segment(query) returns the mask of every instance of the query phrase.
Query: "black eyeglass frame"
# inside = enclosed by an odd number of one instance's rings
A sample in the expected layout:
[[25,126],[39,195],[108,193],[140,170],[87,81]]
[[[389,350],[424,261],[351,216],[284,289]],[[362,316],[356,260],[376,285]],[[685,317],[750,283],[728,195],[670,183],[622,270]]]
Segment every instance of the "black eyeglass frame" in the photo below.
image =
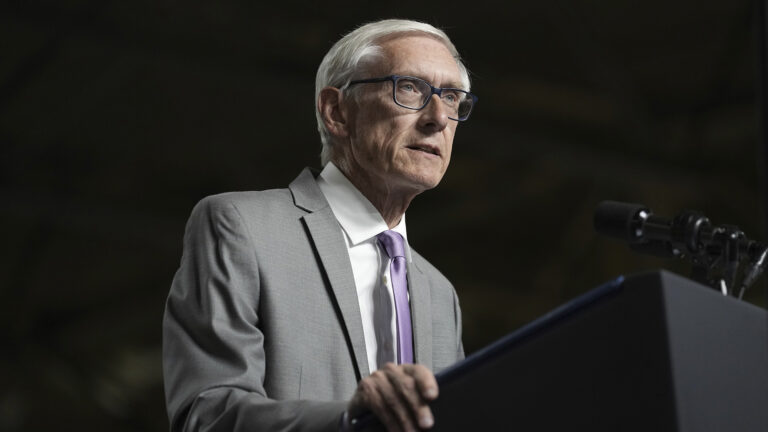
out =
[[[390,76],[357,80],[350,81],[346,86],[346,89],[355,84],[374,83],[389,81],[393,82],[392,94],[393,100],[397,105],[407,109],[419,111],[428,105],[433,95],[437,94],[442,101],[441,95],[444,90],[448,90],[457,91],[465,94],[473,101],[469,111],[465,116],[457,118],[449,117],[449,119],[457,121],[466,121],[469,117],[474,108],[474,107],[478,100],[478,97],[472,93],[458,88],[441,88],[435,87],[425,80],[417,77],[410,76],[390,75]],[[417,108],[406,106],[398,102],[396,95],[397,81],[402,78],[420,80],[430,87],[431,93],[425,100],[424,104],[421,107]]]

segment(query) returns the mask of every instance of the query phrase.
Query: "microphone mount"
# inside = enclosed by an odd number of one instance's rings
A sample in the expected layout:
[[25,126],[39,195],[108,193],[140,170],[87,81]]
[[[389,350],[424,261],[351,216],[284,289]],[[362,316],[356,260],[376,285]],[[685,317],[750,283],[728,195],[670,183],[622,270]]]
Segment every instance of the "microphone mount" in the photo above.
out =
[[598,205],[594,215],[594,225],[597,233],[627,241],[632,250],[667,258],[686,259],[692,263],[692,279],[704,284],[711,286],[726,295],[736,295],[735,287],[739,287],[737,298],[742,298],[743,294],[755,281],[763,271],[768,253],[768,248],[762,244],[749,239],[737,226],[731,225],[714,226],[709,219],[698,211],[685,210],[670,219],[657,216],[645,205],[610,201],[603,201]]

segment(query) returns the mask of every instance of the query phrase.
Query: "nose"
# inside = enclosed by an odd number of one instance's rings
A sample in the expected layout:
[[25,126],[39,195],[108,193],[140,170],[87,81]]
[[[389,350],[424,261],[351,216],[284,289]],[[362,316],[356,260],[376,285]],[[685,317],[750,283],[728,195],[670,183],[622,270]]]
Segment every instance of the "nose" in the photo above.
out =
[[437,94],[432,94],[429,102],[420,112],[419,126],[432,133],[439,132],[443,130],[447,126],[449,121],[447,109]]

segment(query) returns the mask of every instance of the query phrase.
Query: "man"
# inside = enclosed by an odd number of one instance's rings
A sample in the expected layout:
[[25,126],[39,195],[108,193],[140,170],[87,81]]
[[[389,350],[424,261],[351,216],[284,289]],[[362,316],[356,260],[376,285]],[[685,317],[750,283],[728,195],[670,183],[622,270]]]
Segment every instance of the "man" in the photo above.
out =
[[436,269],[408,246],[404,214],[413,197],[439,183],[449,163],[456,124],[468,117],[476,98],[469,93],[469,78],[452,43],[443,32],[421,22],[386,20],[362,26],[337,42],[324,59],[317,73],[316,103],[324,169],[319,175],[306,169],[287,189],[224,194],[206,198],[194,208],[185,232],[184,253],[165,308],[163,348],[166,397],[172,430],[348,430],[354,417],[371,410],[389,430],[413,430],[432,427],[434,420],[427,404],[438,396],[434,373],[463,358],[460,311],[454,288]]

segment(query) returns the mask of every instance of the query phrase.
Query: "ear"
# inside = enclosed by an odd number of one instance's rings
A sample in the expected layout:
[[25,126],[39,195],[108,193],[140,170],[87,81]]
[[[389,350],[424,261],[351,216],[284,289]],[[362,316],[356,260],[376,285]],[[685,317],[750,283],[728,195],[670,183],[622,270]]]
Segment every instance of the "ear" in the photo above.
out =
[[349,133],[347,119],[347,112],[344,105],[343,95],[340,89],[333,87],[325,87],[320,92],[318,98],[318,110],[325,126],[332,136],[339,138],[347,137]]

